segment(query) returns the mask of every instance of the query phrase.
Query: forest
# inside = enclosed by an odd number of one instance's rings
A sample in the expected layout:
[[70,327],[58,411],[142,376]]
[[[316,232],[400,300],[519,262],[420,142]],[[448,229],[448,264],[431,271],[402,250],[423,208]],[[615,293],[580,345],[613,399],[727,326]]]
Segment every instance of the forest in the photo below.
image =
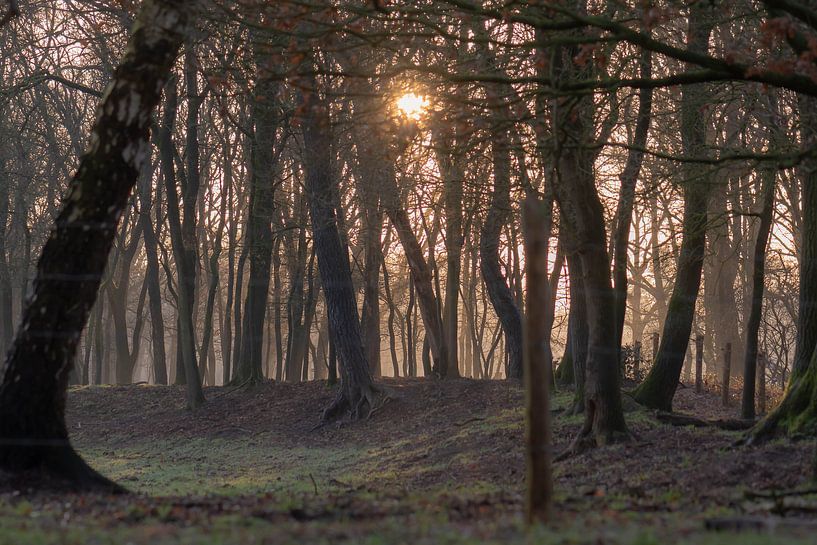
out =
[[642,545],[816,543],[817,509],[817,0],[0,0],[0,374],[0,544],[51,544],[522,543]]

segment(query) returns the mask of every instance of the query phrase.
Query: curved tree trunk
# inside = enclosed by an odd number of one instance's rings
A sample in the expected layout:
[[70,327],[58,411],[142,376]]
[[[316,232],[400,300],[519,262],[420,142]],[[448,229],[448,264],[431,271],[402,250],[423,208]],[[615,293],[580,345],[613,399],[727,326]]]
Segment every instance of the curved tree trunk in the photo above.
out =
[[151,113],[158,103],[163,85],[168,76],[184,37],[189,13],[195,8],[196,3],[171,0],[146,0],[135,24],[128,48],[102,100],[86,154],[82,157],[62,209],[42,250],[31,292],[23,312],[23,320],[3,369],[0,384],[0,469],[13,473],[33,469],[69,482],[76,489],[96,488],[119,491],[123,490],[91,469],[71,447],[65,423],[66,390],[78,342],[95,299],[120,218],[144,162],[148,157],[148,134]]
[[[628,251],[637,180],[640,172],[644,154],[642,150],[646,148],[652,109],[652,88],[646,87],[639,91],[639,104],[636,116],[636,124],[631,149],[629,150],[625,167],[620,176],[621,185],[615,220],[615,230],[612,236],[613,278],[615,294],[615,311],[617,334],[617,345],[621,347],[627,302],[627,275]],[[640,78],[650,79],[652,71],[651,53],[645,49],[642,53]]]
[[508,359],[508,378],[522,378],[522,319],[513,294],[501,270],[499,247],[501,231],[511,217],[510,192],[510,144],[507,133],[507,127],[494,127],[493,132],[492,150],[493,162],[494,186],[489,209],[480,233],[480,265],[487,292],[501,324],[505,336]]
[[375,408],[377,393],[373,383],[362,342],[362,336],[348,258],[342,244],[337,224],[332,186],[336,183],[331,163],[332,139],[329,106],[318,94],[313,75],[308,77],[312,84],[312,90],[307,97],[302,98],[304,147],[310,151],[304,155],[306,176],[305,187],[310,207],[314,246],[328,313],[330,335],[339,356],[341,384],[336,398],[324,412],[322,419],[326,422],[347,413],[353,418],[365,417]]
[[[672,400],[679,382],[693,323],[695,307],[700,285],[706,238],[707,218],[707,205],[711,183],[706,167],[695,163],[685,163],[682,168],[684,179],[684,209],[683,236],[677,268],[675,285],[669,303],[658,353],[652,368],[646,378],[633,394],[636,401],[649,407],[668,411],[672,410]],[[684,155],[691,157],[704,157],[706,146],[706,130],[704,112],[709,97],[704,86],[699,84],[684,86],[681,103],[681,132]],[[707,51],[712,24],[708,19],[711,7],[702,2],[690,6],[688,41],[688,49],[703,53]]]
[[195,271],[188,270],[195,266],[195,258],[190,262],[190,252],[186,250],[183,226],[180,216],[180,207],[173,159],[174,153],[172,137],[177,105],[176,83],[174,79],[165,86],[165,102],[161,125],[157,133],[157,140],[167,203],[167,213],[173,253],[178,273],[177,306],[177,319],[178,333],[176,341],[176,351],[177,357],[175,382],[187,385],[187,403],[190,408],[195,408],[204,402],[196,360],[195,335],[195,328],[193,320],[193,304],[195,285]]
[[[596,152],[588,146],[594,142],[593,103],[589,97],[582,97],[568,103],[557,99],[551,102],[551,112],[556,162],[556,171],[553,182],[554,192],[561,214],[560,229],[571,233],[571,240],[566,241],[565,251],[568,257],[575,252],[581,263],[584,297],[587,310],[588,337],[584,395],[585,421],[571,448],[574,452],[593,445],[601,445],[630,438],[622,407],[616,326],[614,313],[615,295],[611,281],[610,262],[607,247],[604,211],[595,182],[593,168]],[[558,48],[552,58],[557,81],[567,82],[579,78],[587,77],[586,70],[578,70],[573,62],[576,48]]]
[[[779,406],[768,414],[749,434],[748,442],[763,441],[778,435],[813,434],[817,423],[817,351],[814,344],[817,339],[817,284],[814,280],[817,273],[817,160],[810,158],[803,163],[799,172],[801,179],[801,194],[803,222],[800,264],[799,316],[797,326],[797,340],[795,361],[787,391]],[[817,143],[817,99],[799,97],[801,124],[801,141],[803,146],[813,148]]]

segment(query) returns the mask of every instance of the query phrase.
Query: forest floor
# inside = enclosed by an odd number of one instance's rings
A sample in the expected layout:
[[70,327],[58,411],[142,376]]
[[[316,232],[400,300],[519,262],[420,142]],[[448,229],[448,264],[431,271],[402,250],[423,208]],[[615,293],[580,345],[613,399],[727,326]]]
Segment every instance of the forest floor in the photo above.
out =
[[[480,543],[651,544],[692,543],[817,543],[816,496],[753,500],[750,493],[807,487],[814,443],[778,441],[759,447],[734,447],[741,434],[713,428],[675,427],[659,422],[651,412],[631,406],[627,418],[636,440],[626,444],[600,448],[555,464],[556,516],[553,525],[526,533],[522,521],[524,479],[522,390],[517,383],[504,381],[383,379],[393,399],[367,421],[314,428],[333,391],[323,383],[286,384],[268,383],[249,390],[207,388],[208,404],[194,413],[184,409],[184,391],[178,387],[131,386],[73,388],[69,395],[69,425],[73,443],[93,466],[136,493],[128,497],[31,495],[26,490],[0,494],[0,544],[229,544],[342,543],[369,544]],[[734,418],[737,408],[721,409],[718,396],[683,388],[676,397],[675,410],[707,418]],[[581,424],[581,416],[554,416],[556,451],[564,450]],[[747,526],[740,533],[706,530],[708,523],[739,518]],[[568,406],[571,394],[562,391],[554,397],[554,410]]]

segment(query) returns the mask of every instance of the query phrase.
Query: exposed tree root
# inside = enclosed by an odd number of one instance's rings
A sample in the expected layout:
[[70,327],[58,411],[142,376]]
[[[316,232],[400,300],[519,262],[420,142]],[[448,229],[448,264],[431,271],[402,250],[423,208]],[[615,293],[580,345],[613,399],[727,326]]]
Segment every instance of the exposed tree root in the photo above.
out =
[[582,454],[587,451],[598,447],[610,445],[618,443],[626,443],[632,441],[634,438],[633,434],[628,431],[612,430],[605,430],[599,431],[594,429],[593,415],[594,411],[590,410],[585,418],[585,421],[581,430],[568,448],[553,459],[556,463]]
[[340,388],[332,402],[323,411],[318,428],[333,422],[343,419],[350,421],[356,421],[370,418],[394,397],[382,388],[372,385],[349,388]]
[[129,494],[126,488],[108,479],[89,466],[71,446],[57,448],[51,448],[40,456],[40,461],[34,465],[27,465],[22,468],[16,467],[0,469],[0,489],[26,490],[66,492],[94,492],[108,494]]
[[771,412],[753,427],[739,443],[746,445],[761,444],[777,437],[784,436],[791,438],[802,436],[813,436],[817,430],[817,399],[814,394],[817,390],[817,365],[812,364],[789,388],[782,402]]
[[227,385],[238,389],[242,389],[251,388],[262,384],[269,380],[261,374],[253,373],[247,377],[234,377]]
[[662,411],[656,411],[655,415],[658,420],[675,426],[714,427],[721,429],[733,431],[740,431],[750,429],[756,424],[756,420],[750,419],[730,419],[706,420],[682,414]]

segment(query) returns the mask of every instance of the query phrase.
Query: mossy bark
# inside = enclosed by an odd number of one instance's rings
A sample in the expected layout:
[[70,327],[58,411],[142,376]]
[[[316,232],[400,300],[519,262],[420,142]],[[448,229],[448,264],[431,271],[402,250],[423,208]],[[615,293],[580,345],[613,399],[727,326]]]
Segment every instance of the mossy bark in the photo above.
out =
[[780,436],[786,436],[790,437],[801,435],[814,436],[817,431],[817,353],[816,351],[807,369],[793,381],[780,405],[770,413],[750,431],[747,437],[747,443],[757,443]]
[[[633,396],[637,402],[648,407],[668,411],[672,411],[672,400],[679,382],[689,341],[700,284],[706,240],[707,216],[707,204],[710,192],[711,176],[703,165],[686,162],[683,167],[684,202],[683,238],[679,257],[675,283],[668,307],[659,349],[651,370],[640,386],[634,391]],[[706,153],[706,122],[704,118],[705,107],[710,98],[705,85],[687,85],[683,90],[681,105],[681,134],[684,153],[689,156],[703,157]],[[688,50],[705,53],[712,30],[710,16],[711,6],[701,2],[690,7],[688,38]]]

